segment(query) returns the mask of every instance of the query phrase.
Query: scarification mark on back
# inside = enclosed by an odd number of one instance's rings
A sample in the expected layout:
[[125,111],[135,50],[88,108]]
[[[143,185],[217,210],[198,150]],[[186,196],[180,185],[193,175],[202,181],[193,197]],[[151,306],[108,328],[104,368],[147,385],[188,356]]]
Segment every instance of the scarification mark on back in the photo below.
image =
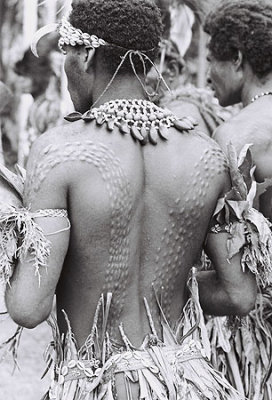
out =
[[103,288],[103,292],[113,292],[113,298],[108,326],[114,331],[119,322],[120,316],[122,312],[127,293],[127,284],[129,272],[129,236],[132,207],[132,199],[130,185],[126,175],[121,167],[121,163],[114,153],[103,144],[90,141],[85,141],[84,143],[78,142],[67,143],[63,145],[50,144],[44,149],[36,160],[26,184],[25,193],[30,202],[33,197],[37,192],[51,170],[58,165],[66,162],[77,161],[85,162],[95,166],[100,173],[106,187],[110,202],[111,214],[111,219],[109,257],[105,275],[105,280]]
[[[158,248],[155,257],[155,271],[153,283],[154,288],[157,293],[161,293],[163,310],[167,318],[171,321],[171,305],[175,300],[175,287],[180,271],[181,266],[184,265],[184,257],[194,246],[195,231],[200,220],[205,207],[207,195],[212,184],[214,177],[219,174],[223,174],[228,167],[226,160],[221,150],[214,146],[209,146],[200,158],[195,164],[190,175],[190,179],[182,190],[186,194],[182,201],[180,197],[174,198],[172,208],[169,209],[167,226],[164,228]],[[155,303],[153,303],[153,313],[156,308]],[[152,297],[150,294],[150,304],[152,304]]]

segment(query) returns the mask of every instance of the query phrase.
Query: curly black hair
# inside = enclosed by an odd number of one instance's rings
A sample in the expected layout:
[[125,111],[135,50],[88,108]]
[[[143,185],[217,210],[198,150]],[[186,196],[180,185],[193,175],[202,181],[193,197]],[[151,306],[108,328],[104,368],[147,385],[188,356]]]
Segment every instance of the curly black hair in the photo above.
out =
[[272,71],[272,3],[268,0],[223,0],[207,17],[204,25],[204,29],[211,37],[209,48],[215,58],[221,61],[230,60],[236,58],[238,50],[240,51],[258,78],[262,78]]
[[[114,72],[120,63],[123,55],[129,50],[140,50],[149,57],[152,61],[156,58],[159,44],[162,32],[162,24],[160,11],[153,0],[79,0],[73,4],[72,10],[69,19],[72,25],[91,35],[95,35],[113,45],[111,46],[102,46],[97,50],[101,61],[110,73]],[[138,55],[133,55],[133,62],[138,73],[143,72],[143,66]],[[132,73],[132,68],[128,58],[123,65],[120,72],[125,73]],[[150,63],[146,63],[147,70],[151,67]]]

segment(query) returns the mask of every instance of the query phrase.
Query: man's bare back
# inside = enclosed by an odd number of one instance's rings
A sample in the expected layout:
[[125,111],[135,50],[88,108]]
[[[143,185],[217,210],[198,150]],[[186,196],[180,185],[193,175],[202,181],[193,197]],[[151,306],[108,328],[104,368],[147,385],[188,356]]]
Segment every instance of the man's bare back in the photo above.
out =
[[[150,333],[150,323],[143,299],[147,300],[158,337],[163,339],[158,299],[167,320],[172,329],[176,326],[188,297],[186,285],[191,267],[199,262],[210,220],[219,197],[224,194],[229,184],[226,160],[217,144],[204,135],[194,132],[182,133],[171,127],[168,142],[161,141],[155,146],[150,145],[142,146],[127,135],[122,135],[116,127],[111,134],[103,127],[80,121],[49,132],[38,139],[35,143],[29,165],[24,204],[31,205],[32,210],[44,208],[67,208],[71,225],[70,238],[58,243],[58,237],[53,244],[47,270],[41,273],[41,287],[37,287],[37,282],[33,284],[33,271],[29,269],[27,281],[29,289],[25,295],[25,304],[41,304],[37,314],[42,315],[42,307],[50,309],[52,305],[52,295],[47,297],[48,291],[54,293],[53,281],[59,280],[56,288],[58,323],[61,332],[66,333],[67,327],[63,312],[68,316],[78,348],[82,347],[91,332],[101,294],[106,298],[110,292],[112,296],[106,329],[112,343],[120,350],[124,345],[122,334],[126,335],[132,345],[139,348]],[[38,219],[40,226],[49,234],[59,230],[59,220]],[[122,375],[116,374],[116,387],[119,399],[127,399]],[[233,274],[235,280],[251,281],[251,277],[245,276],[234,262],[234,269],[229,268],[227,275]],[[131,386],[133,400],[137,400],[139,388],[138,384]],[[12,287],[19,293],[16,283],[16,271]],[[223,311],[228,308],[222,295]],[[221,268],[226,268],[227,260],[226,256]],[[65,257],[63,265],[60,261],[61,256]],[[67,253],[61,251],[67,246]],[[14,304],[12,308],[20,308]],[[31,315],[35,319],[35,311]]]
[[92,123],[76,122],[60,130],[55,130],[42,137],[37,144],[34,159],[30,163],[31,172],[26,197],[35,209],[47,206],[35,200],[35,193],[40,193],[36,198],[47,198],[43,194],[55,185],[67,184],[67,205],[60,197],[55,199],[57,208],[68,208],[71,224],[70,244],[57,290],[57,301],[62,330],[66,329],[61,312],[62,308],[67,312],[77,341],[80,346],[89,334],[96,307],[101,293],[113,292],[109,325],[113,336],[120,342],[119,326],[122,322],[127,335],[136,346],[140,345],[149,330],[143,300],[145,296],[154,314],[154,320],[159,321],[154,292],[161,298],[163,309],[170,323],[174,324],[179,317],[186,300],[186,284],[190,268],[199,261],[207,227],[217,200],[228,183],[225,159],[216,144],[194,133],[182,134],[174,129],[170,131],[171,139],[168,143],[161,142],[156,146],[141,146],[117,130],[109,134],[105,129],[97,127]]

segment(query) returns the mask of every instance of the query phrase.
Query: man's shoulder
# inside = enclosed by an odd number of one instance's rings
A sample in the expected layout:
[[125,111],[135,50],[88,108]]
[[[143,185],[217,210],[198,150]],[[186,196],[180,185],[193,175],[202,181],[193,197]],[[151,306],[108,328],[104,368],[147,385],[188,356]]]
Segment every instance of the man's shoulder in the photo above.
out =
[[246,107],[235,116],[218,127],[214,133],[213,137],[224,151],[226,151],[227,145],[231,142],[239,153],[245,144],[253,144],[256,151],[257,151],[257,147],[267,146],[271,141],[271,136],[270,121],[263,120],[260,114],[256,114],[256,111],[250,107]]
[[234,145],[237,150],[240,150],[250,139],[251,132],[248,126],[248,122],[244,115],[238,114],[226,122],[220,125],[215,131],[213,135],[213,138],[219,145],[225,153],[227,147],[230,142]]
[[200,169],[203,169],[208,173],[209,170],[211,174],[218,174],[228,171],[228,164],[227,159],[224,153],[217,142],[210,137],[205,133],[200,130],[196,130],[189,134],[189,145],[185,149],[191,164],[198,165]]
[[76,122],[64,124],[51,129],[47,131],[37,138],[33,144],[31,148],[28,164],[32,166],[33,162],[42,162],[42,160],[47,159],[55,153],[58,155],[63,154],[68,154],[70,148],[71,155],[75,149],[77,145],[84,142],[83,135],[84,137],[84,125],[82,121],[76,121]]
[[199,114],[199,110],[198,105],[192,102],[188,99],[180,98],[182,99],[173,99],[166,104],[165,107],[169,108],[173,113],[179,117],[183,117],[187,115],[190,113],[194,114],[195,113]]
[[164,107],[168,109],[179,118],[181,118],[189,116],[194,118],[197,122],[202,121],[202,118],[200,110],[200,103],[188,97],[179,97],[175,98],[171,98],[167,99],[170,101],[164,103],[163,106]]
[[204,132],[200,129],[196,129],[191,136],[192,136],[192,145],[195,146],[200,147],[198,148],[202,150],[206,149],[215,150],[223,154],[222,150],[219,145],[217,141],[209,136]]
[[218,143],[222,141],[220,140],[230,139],[235,136],[234,128],[237,126],[235,122],[235,121],[230,120],[228,121],[223,123],[219,126],[218,126],[213,135],[213,139]]
[[188,156],[191,160],[190,164],[190,168],[192,168],[193,174],[199,177],[201,182],[201,186],[205,185],[206,194],[210,193],[214,197],[221,196],[229,186],[229,166],[227,158],[217,142],[201,131],[195,131],[191,136],[190,150],[188,152]]
[[[53,182],[58,186],[60,181],[61,182],[69,185],[69,181],[77,172],[74,166],[74,161],[77,161],[80,155],[80,147],[84,148],[84,144],[78,138],[77,131],[80,132],[80,128],[76,122],[72,128],[69,124],[57,127],[49,130],[35,140],[32,146],[27,164],[27,179],[25,187],[25,193],[29,187],[30,188],[39,189],[44,181]],[[73,165],[68,165],[71,160]]]
[[65,124],[50,129],[38,137],[33,144],[31,151],[37,152],[39,149],[43,149],[46,145],[47,146],[51,144],[57,145],[65,144],[65,142],[68,142],[74,140],[76,135],[76,131],[78,130],[78,126],[81,122],[81,120],[78,124],[78,122],[74,122],[73,124],[69,123],[63,123]]

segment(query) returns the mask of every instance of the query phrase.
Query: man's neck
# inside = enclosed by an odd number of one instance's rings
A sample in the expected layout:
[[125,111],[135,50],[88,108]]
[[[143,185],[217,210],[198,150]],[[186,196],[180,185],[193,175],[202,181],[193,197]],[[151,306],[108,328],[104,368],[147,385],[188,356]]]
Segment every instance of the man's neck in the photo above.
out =
[[248,84],[245,84],[243,89],[242,92],[242,102],[244,107],[245,107],[250,104],[252,100],[255,96],[259,96],[267,92],[272,92],[272,73],[271,73],[264,79],[260,79],[255,76],[251,76],[250,79],[247,80]]
[[[93,93],[93,106],[98,107],[103,104],[111,100],[118,99],[145,99],[148,97],[143,87],[139,81],[136,77],[137,76],[125,75],[115,77],[112,83],[110,83],[112,77],[105,77],[104,79],[98,80],[98,82],[95,86]],[[144,85],[144,77],[141,76],[140,78],[143,85]],[[108,89],[105,91],[106,87]]]

